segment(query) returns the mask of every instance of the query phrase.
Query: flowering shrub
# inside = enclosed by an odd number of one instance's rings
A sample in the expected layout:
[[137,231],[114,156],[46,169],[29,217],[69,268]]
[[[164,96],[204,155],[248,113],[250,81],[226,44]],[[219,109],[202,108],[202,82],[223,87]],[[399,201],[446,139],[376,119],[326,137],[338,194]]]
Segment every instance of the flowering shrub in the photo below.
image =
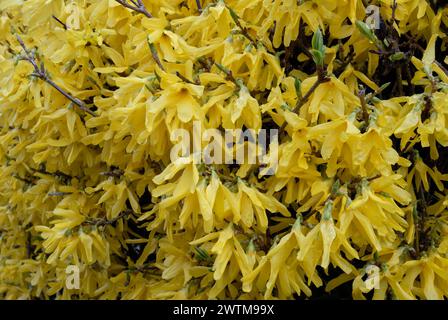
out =
[[[438,1],[415,0],[341,1],[243,0],[1,0],[0,11],[0,299],[279,299],[316,298],[327,295],[347,298],[346,287],[355,299],[441,299],[448,298],[448,73],[447,69],[448,9]],[[197,163],[187,154],[180,163],[170,157],[178,129],[194,134],[196,122],[202,130],[278,129],[278,147],[268,146],[267,155],[277,154],[275,169],[259,163]],[[227,155],[252,144],[251,138],[241,144],[218,144]],[[72,266],[80,273],[77,287],[66,284]],[[199,139],[195,146],[202,151],[209,141]]]

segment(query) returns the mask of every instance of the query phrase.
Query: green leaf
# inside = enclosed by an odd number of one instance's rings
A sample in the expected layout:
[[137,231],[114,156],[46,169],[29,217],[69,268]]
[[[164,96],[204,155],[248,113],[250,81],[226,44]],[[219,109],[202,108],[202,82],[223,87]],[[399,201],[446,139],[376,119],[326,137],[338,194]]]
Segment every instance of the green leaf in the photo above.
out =
[[312,40],[312,49],[316,50],[324,54],[324,48],[322,32],[321,31],[319,27],[314,34]]
[[255,252],[256,250],[255,244],[254,243],[254,239],[251,239],[249,242],[247,249],[247,252]]
[[393,54],[389,57],[389,60],[394,62],[395,61],[399,61],[405,58],[405,54],[402,52],[397,52]]
[[413,209],[412,213],[415,220],[416,218],[416,221],[419,217],[418,213],[417,204],[414,204],[413,208],[411,209]]
[[338,178],[333,184],[331,190],[331,194],[333,195],[337,195],[341,186],[340,184],[340,180]]
[[385,90],[391,83],[392,82],[388,82],[386,83],[382,85],[381,84],[380,90],[381,92]]
[[297,78],[295,78],[295,82],[294,82],[296,93],[298,97],[301,97],[301,80]]
[[362,21],[358,20],[355,23],[360,32],[372,42],[375,43],[377,40],[377,38],[373,31],[371,30],[367,24]]
[[299,215],[293,225],[292,228],[294,230],[301,227],[302,221],[302,216]]
[[199,247],[195,247],[196,254],[195,255],[197,260],[203,261],[207,261],[210,260],[210,257],[207,251]]
[[316,65],[323,66],[323,64],[325,53],[325,47],[323,41],[323,36],[321,31],[319,27],[314,34],[312,40],[312,48],[310,52]]

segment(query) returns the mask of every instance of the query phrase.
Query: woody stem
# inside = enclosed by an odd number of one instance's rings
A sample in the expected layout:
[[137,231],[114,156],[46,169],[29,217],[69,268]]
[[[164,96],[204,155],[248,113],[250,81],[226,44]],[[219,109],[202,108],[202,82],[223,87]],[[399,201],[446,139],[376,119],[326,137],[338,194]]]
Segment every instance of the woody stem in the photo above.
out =
[[29,62],[34,67],[34,71],[32,75],[46,82],[55,89],[81,109],[83,111],[88,113],[93,116],[97,115],[87,107],[84,102],[74,97],[65,91],[48,77],[48,74],[42,62],[40,68],[37,64],[34,54],[29,51],[23,41],[19,35],[16,35],[17,39],[24,51],[26,55],[21,59]]

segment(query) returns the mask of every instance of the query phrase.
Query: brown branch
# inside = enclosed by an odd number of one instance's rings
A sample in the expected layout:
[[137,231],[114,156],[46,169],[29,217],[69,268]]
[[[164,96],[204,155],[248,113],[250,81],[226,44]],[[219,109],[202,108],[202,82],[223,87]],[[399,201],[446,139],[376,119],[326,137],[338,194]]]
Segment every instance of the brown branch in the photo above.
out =
[[232,71],[226,68],[222,65],[216,62],[214,62],[215,66],[220,70],[224,72],[226,75],[226,80],[228,80],[234,82],[236,85],[237,83],[237,82],[232,73]]
[[440,68],[448,77],[448,71],[440,62],[436,61],[434,61],[439,68],[440,66]]
[[100,175],[110,177],[114,177],[118,178],[122,176],[124,173],[124,171],[120,169],[115,169],[110,171],[104,172],[100,172]]
[[34,173],[38,173],[52,176],[61,180],[70,181],[74,178],[73,177],[60,171],[53,172],[49,172],[44,169],[38,169],[30,168]]
[[369,122],[369,115],[366,101],[365,90],[363,87],[358,93],[358,96],[360,100],[361,104],[361,109],[364,122],[366,127],[368,126]]
[[178,77],[183,81],[190,84],[198,85],[200,83],[197,81],[195,82],[190,80],[184,76],[179,72],[176,71],[176,73],[177,77]]
[[396,10],[398,6],[398,5],[396,0],[393,0],[393,3],[391,7],[392,11],[392,23],[396,22]]
[[24,230],[26,233],[26,245],[27,257],[30,258],[31,258],[34,252],[34,247],[32,245],[32,237],[30,231],[26,231],[26,229]]
[[56,21],[62,25],[65,30],[68,30],[68,28],[66,24],[59,19],[54,15],[52,15],[52,18],[56,20]]
[[[407,34],[403,34],[411,41],[412,41],[411,47],[412,46],[417,49],[422,53],[426,52],[425,51],[425,49],[415,41],[416,40]],[[440,62],[435,60],[434,63],[447,75],[448,75],[448,71]]]
[[427,204],[423,188],[423,186],[420,186],[420,199],[421,209],[417,212],[419,212],[418,220],[419,218],[418,225],[418,229],[416,233],[419,235],[417,236],[418,242],[418,246],[416,249],[418,253],[425,250],[426,249],[425,236],[426,236],[425,231],[425,223],[427,207]]
[[16,178],[18,180],[23,182],[27,184],[34,185],[35,183],[36,182],[25,178],[20,177],[18,174],[12,174],[12,177]]
[[88,113],[93,116],[96,116],[96,114],[88,108],[84,102],[79,99],[74,97],[65,91],[50,79],[42,61],[39,68],[36,60],[35,53],[28,50],[26,46],[20,36],[16,35],[17,39],[21,46],[24,51],[25,55],[20,57],[22,61],[23,60],[27,61],[34,67],[34,71],[31,75],[36,77],[44,81],[50,85],[78,107],[81,110]]
[[421,114],[421,121],[424,122],[430,117],[430,115],[432,107],[432,96],[430,95],[425,95],[424,99],[425,103],[425,106]]
[[304,104],[307,102],[310,97],[321,83],[327,82],[330,79],[328,78],[324,78],[318,77],[318,78],[311,88],[309,90],[297,104],[293,110],[294,113],[297,113],[303,105]]
[[202,13],[203,9],[202,11],[202,8],[200,0],[196,0],[196,2],[198,9],[199,13]]
[[411,92],[412,96],[415,92],[415,87],[413,83],[412,82],[412,76],[409,67],[409,63],[406,68],[405,66],[405,77],[409,87],[410,87]]
[[197,59],[197,62],[199,62],[205,71],[210,72],[211,68],[213,65],[214,64],[211,58],[203,59],[205,58],[201,57]]
[[150,48],[151,54],[154,60],[161,70],[165,71],[165,69],[161,62],[161,61],[159,57],[156,49],[153,43],[149,42],[149,40],[148,39],[148,44]]
[[[353,46],[350,46],[349,48],[349,52],[346,57],[342,58],[344,59],[339,62],[341,62],[340,65],[333,73],[338,76],[343,72],[344,72],[346,68],[353,60],[356,54],[355,54]],[[342,48],[342,46],[339,47]]]
[[398,90],[399,96],[403,96],[404,94],[402,80],[402,68],[400,64],[396,69],[396,73],[397,79],[395,84]]
[[238,16],[233,9],[228,6],[227,7],[235,23],[240,30],[241,34],[251,42],[256,49],[257,45],[257,41],[251,37],[248,31],[248,29],[242,26],[240,20]]
[[53,191],[55,192],[50,192],[46,195],[51,196],[63,196],[73,194],[70,192],[65,192]]
[[125,0],[114,0],[123,6],[127,8],[137,12],[145,15],[146,17],[151,18],[153,17],[150,12],[148,12],[142,0],[131,0],[129,1],[133,4],[132,5],[130,4]]
[[298,45],[300,50],[311,60],[313,60],[313,57],[309,50],[305,47],[304,42],[305,44],[305,25],[303,19],[300,20],[299,29],[299,38]]
[[157,267],[151,266],[148,264],[144,264],[146,265],[139,266],[133,265],[135,266],[129,266],[126,270],[127,272],[136,273],[142,273],[150,275],[148,276],[154,275],[152,276],[157,276],[161,275],[161,271]]
[[[318,77],[317,79],[312,86],[303,97],[299,99],[296,105],[292,111],[292,112],[297,113],[300,109],[308,100],[320,84],[324,83],[330,80],[330,79],[327,75],[325,70],[318,68]],[[279,131],[279,136],[282,134],[285,129],[287,125],[287,122],[285,121]]]
[[110,225],[114,223],[120,219],[125,217],[133,213],[133,211],[131,210],[126,210],[122,212],[118,215],[118,216],[110,220],[99,218],[90,218],[86,219],[83,223],[85,224],[99,226],[103,226]]

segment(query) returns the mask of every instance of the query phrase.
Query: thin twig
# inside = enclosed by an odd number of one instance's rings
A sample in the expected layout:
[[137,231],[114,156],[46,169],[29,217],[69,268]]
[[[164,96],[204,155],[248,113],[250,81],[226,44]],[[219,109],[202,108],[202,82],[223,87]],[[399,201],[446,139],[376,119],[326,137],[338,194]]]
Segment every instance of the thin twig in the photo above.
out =
[[21,177],[17,174],[12,174],[12,177],[16,178],[16,179],[28,184],[33,185],[35,184],[35,182],[31,180],[24,178]]
[[242,35],[246,38],[252,43],[255,48],[257,47],[257,41],[253,38],[250,35],[247,28],[243,27],[238,16],[234,11],[233,9],[227,6],[228,9],[235,23],[240,30]]
[[114,223],[120,219],[125,217],[133,213],[133,211],[131,210],[126,210],[122,212],[119,215],[114,218],[110,220],[98,218],[89,218],[84,221],[85,224],[93,225],[97,226],[101,226],[110,225]]
[[[412,37],[407,34],[404,34],[405,37],[409,39],[413,43],[410,45],[417,49],[422,53],[426,52],[425,51],[425,49],[420,45],[416,42],[415,38]],[[446,75],[448,75],[448,70],[438,61],[434,61],[434,62],[439,68],[443,70]]]
[[151,18],[153,17],[149,11],[148,12],[142,0],[130,0],[133,5],[129,4],[126,0],[114,0],[117,2],[127,8],[137,12],[145,15],[146,17]]
[[[423,188],[423,186],[420,186],[420,196],[421,210],[419,210],[419,227],[417,231],[419,234],[419,246],[418,251],[424,250],[425,248],[425,223],[427,207],[427,204]],[[422,242],[423,239],[423,244]]]
[[34,71],[31,75],[36,77],[46,82],[63,95],[81,109],[81,110],[86,112],[93,116],[96,116],[96,114],[88,108],[84,102],[79,99],[74,97],[65,91],[50,79],[42,61],[39,68],[36,60],[35,53],[28,50],[26,46],[20,36],[16,35],[17,39],[24,51],[25,55],[21,56],[21,60],[28,61],[34,67]]
[[396,10],[398,6],[397,1],[395,0],[393,0],[393,3],[391,7],[392,11],[392,22],[396,22]]
[[32,239],[31,234],[30,232],[25,230],[27,236],[26,237],[26,245],[27,257],[30,258],[31,258],[34,250],[32,249],[34,249],[32,245]]
[[67,181],[71,181],[74,177],[71,176],[60,171],[53,172],[49,172],[43,169],[39,169],[29,168],[36,173],[44,174],[48,175]]
[[299,38],[298,45],[302,52],[303,53],[311,60],[313,59],[313,57],[309,50],[306,47],[304,43],[305,43],[305,24],[303,19],[300,20],[299,29]]
[[148,41],[148,44],[150,48],[151,54],[154,60],[161,70],[165,71],[165,69],[162,64],[157,52],[156,48],[155,48],[154,44]]
[[364,122],[364,127],[367,128],[369,124],[369,114],[366,101],[365,89],[363,87],[360,91],[359,89],[358,96],[359,98],[361,103],[361,107],[362,115]]
[[424,122],[430,117],[432,106],[432,100],[431,95],[425,95],[424,99],[425,103],[425,106],[421,114],[421,121]]
[[178,77],[183,81],[190,84],[198,85],[200,83],[192,81],[187,78],[181,74],[182,73],[176,71],[176,73],[177,77]]
[[378,89],[373,92],[370,93],[365,96],[365,102],[369,104],[373,99],[375,97],[382,93],[390,84],[390,82],[389,82],[383,85]]
[[110,171],[104,172],[100,172],[100,175],[110,177],[114,177],[118,178],[122,176],[124,173],[124,171],[120,169],[115,169]]
[[318,77],[318,78],[311,88],[309,90],[296,105],[294,109],[292,111],[295,113],[297,113],[303,105],[307,102],[310,97],[320,84],[328,81],[330,79],[328,78],[324,78]]
[[206,59],[202,57],[198,58],[197,62],[199,62],[205,71],[210,72],[211,68],[213,65],[213,61],[211,61],[211,58],[208,58]]
[[[334,72],[334,74],[338,76],[339,75],[343,72],[344,72],[346,68],[353,60],[356,54],[355,54],[353,46],[350,46],[349,49],[350,50],[346,57],[342,60],[340,66]],[[342,48],[342,46],[339,47]]]
[[226,68],[222,65],[216,62],[214,62],[215,66],[226,74],[226,79],[233,82],[237,84],[237,82],[232,73],[232,71]]
[[56,20],[56,21],[62,25],[65,30],[68,30],[68,26],[54,15],[52,15],[52,18]]
[[396,69],[396,73],[397,79],[396,83],[398,87],[398,91],[400,96],[403,96],[404,94],[403,90],[402,77],[402,68],[400,64]]
[[199,13],[202,13],[202,8],[200,0],[196,0],[196,2],[198,9]]
[[50,192],[49,191],[48,196],[63,196],[73,194],[70,192],[63,192],[56,191],[52,192]]
[[[318,69],[318,77],[317,79],[312,86],[302,98],[298,100],[298,101],[292,112],[297,113],[300,109],[308,100],[316,89],[317,89],[319,85],[330,80],[330,79],[327,75],[325,70],[321,69]],[[282,136],[281,135],[285,129],[288,123],[285,121],[279,131],[279,136]]]
[[413,83],[412,82],[412,77],[411,73],[409,69],[409,67],[405,68],[405,75],[407,83],[410,88],[412,96],[415,92],[415,87]]

